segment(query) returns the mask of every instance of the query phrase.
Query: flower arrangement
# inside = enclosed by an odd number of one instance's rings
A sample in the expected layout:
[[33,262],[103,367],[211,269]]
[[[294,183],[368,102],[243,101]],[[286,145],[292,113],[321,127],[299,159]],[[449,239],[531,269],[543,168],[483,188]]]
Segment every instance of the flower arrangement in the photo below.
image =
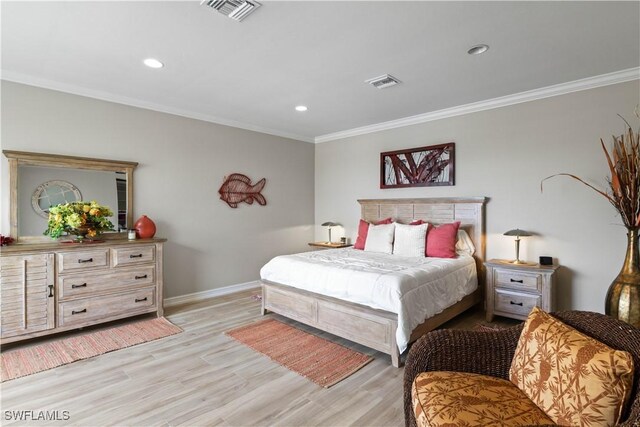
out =
[[75,235],[80,239],[87,237],[92,238],[97,236],[105,231],[113,230],[113,225],[109,219],[113,214],[109,207],[100,205],[95,201],[88,202],[80,201],[53,206],[49,210],[48,227],[43,234],[57,239],[64,232]]
[[[582,183],[595,191],[607,199],[619,213],[624,224],[629,229],[640,229],[640,131],[634,131],[629,123],[625,121],[627,128],[626,132],[620,136],[613,136],[613,146],[610,154],[601,138],[600,140],[610,171],[610,175],[607,179],[609,189],[601,190],[586,182],[574,174],[561,173],[547,177],[542,182],[556,176],[568,176]],[[636,115],[640,117],[638,109],[636,107]]]

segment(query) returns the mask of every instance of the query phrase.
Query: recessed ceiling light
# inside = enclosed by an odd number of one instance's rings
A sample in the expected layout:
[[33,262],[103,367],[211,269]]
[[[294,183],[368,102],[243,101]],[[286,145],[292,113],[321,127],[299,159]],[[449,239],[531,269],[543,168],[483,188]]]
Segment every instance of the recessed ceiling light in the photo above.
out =
[[304,112],[308,110],[309,109],[305,106],[303,105],[299,105],[295,107],[295,110],[300,112]]
[[158,60],[154,58],[148,58],[143,61],[146,66],[152,68],[156,69],[161,68],[165,65],[164,64]]
[[485,53],[489,48],[489,46],[485,44],[480,44],[470,48],[468,51],[468,54],[473,55],[477,55]]

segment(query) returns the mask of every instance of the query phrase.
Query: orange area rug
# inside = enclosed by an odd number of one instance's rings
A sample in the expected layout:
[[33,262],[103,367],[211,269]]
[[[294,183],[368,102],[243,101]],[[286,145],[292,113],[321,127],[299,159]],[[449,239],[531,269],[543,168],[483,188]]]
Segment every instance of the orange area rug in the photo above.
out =
[[373,360],[373,358],[298,329],[273,319],[268,319],[228,331],[225,334],[256,351],[265,355],[277,363],[323,387],[327,388],[346,378]]
[[162,338],[182,332],[182,329],[174,325],[165,318],[154,318],[99,331],[23,348],[18,348],[0,353],[1,367],[1,382],[39,372],[113,351]]

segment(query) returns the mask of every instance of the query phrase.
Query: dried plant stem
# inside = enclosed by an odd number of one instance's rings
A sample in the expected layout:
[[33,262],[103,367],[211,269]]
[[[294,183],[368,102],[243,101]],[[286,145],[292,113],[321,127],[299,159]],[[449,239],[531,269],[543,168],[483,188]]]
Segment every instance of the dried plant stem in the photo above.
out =
[[601,139],[601,143],[610,171],[610,175],[607,180],[610,187],[606,190],[600,190],[577,176],[572,174],[562,173],[551,175],[541,181],[541,192],[544,181],[557,176],[568,176],[582,183],[604,197],[614,206],[621,216],[624,225],[628,228],[640,228],[640,132],[634,132],[629,125],[625,134],[618,137],[613,136],[613,146],[610,154]]

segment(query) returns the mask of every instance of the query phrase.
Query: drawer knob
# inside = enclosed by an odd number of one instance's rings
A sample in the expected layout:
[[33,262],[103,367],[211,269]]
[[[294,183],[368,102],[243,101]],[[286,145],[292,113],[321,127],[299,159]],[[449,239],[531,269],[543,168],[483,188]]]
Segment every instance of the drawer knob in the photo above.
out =
[[88,263],[93,262],[93,258],[90,258],[86,259],[78,259],[78,263]]
[[136,297],[135,301],[136,303],[139,302],[147,301],[148,298],[146,296],[145,298],[137,299]]
[[134,258],[142,258],[143,254],[135,254],[137,255],[132,254],[128,256],[130,257],[129,258],[133,259]]
[[74,289],[80,288],[87,287],[87,283],[85,283],[78,285],[72,284],[71,288]]
[[147,278],[149,276],[146,274],[144,275],[138,276],[134,276],[136,280],[143,279]]
[[521,280],[517,280],[512,278],[509,280],[512,282],[519,283],[523,283],[523,282],[522,278]]
[[85,309],[76,311],[74,310],[72,310],[72,315],[80,314],[82,313],[86,313],[87,311],[86,307]]
[[518,303],[514,302],[515,301],[510,301],[511,306],[512,305],[523,306],[523,303],[522,302]]

